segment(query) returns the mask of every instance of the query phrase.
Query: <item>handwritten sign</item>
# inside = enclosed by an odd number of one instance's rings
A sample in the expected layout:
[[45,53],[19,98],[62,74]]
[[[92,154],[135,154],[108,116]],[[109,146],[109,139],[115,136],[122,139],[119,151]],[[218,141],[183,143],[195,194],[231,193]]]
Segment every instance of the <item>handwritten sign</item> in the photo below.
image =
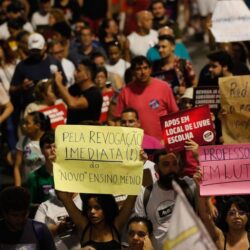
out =
[[223,116],[221,120],[222,122],[222,133],[225,144],[244,143],[250,142],[250,135],[249,131],[250,127],[250,76],[235,76],[233,77],[227,77],[219,78],[219,84],[221,99],[221,107],[226,111],[227,115]]
[[66,122],[67,114],[67,110],[64,104],[62,103],[60,104],[54,105],[44,109],[40,110],[43,114],[49,116],[51,124],[51,127],[54,129],[59,125],[65,124]]
[[199,106],[203,105],[208,104],[210,109],[211,110],[215,113],[217,113],[220,108],[220,100],[219,87],[215,86],[201,86],[203,87],[198,87],[194,88],[194,102],[195,106]]
[[205,145],[213,143],[215,138],[215,134],[212,121],[211,120],[210,110],[207,104],[206,106],[202,106],[164,116],[160,118],[161,122],[161,126],[163,131],[163,136],[166,148],[169,151],[179,151],[184,149],[184,144],[187,139],[192,139],[200,145]]
[[216,42],[227,42],[246,41],[250,40],[250,13],[248,8],[243,0],[231,1],[225,0],[217,1],[216,7],[213,13],[212,18],[212,25],[211,29],[212,33],[215,38]]
[[233,145],[226,145],[206,146],[200,147],[199,152],[200,158],[200,164],[202,172],[203,178],[202,182],[200,186],[200,193],[205,196],[212,195],[227,195],[246,194],[250,194],[250,144],[237,144]]
[[53,168],[55,184],[56,189],[64,191],[88,193],[119,194],[128,194],[135,195],[139,193],[142,182],[142,163],[139,158],[143,134],[143,130],[135,128],[114,127],[100,126],[61,125],[56,128],[56,138],[57,158]]

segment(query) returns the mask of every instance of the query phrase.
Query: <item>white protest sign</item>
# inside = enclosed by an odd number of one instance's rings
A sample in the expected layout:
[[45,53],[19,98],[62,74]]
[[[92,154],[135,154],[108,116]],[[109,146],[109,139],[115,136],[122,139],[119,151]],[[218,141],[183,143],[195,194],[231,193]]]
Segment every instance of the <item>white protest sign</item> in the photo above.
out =
[[212,16],[212,25],[211,29],[212,33],[215,38],[216,42],[228,42],[245,41],[250,40],[250,12],[243,0],[221,0],[223,1],[218,1],[215,9]]

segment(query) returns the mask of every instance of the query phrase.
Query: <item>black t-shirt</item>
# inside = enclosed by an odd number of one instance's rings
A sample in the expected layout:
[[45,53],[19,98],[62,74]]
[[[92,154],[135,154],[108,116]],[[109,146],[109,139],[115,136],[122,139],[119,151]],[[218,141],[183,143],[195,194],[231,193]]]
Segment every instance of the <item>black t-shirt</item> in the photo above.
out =
[[67,124],[78,124],[82,121],[90,120],[94,121],[98,121],[101,113],[102,101],[102,96],[101,92],[98,88],[94,86],[89,88],[89,89],[83,91],[82,92],[78,86],[79,85],[73,84],[69,89],[70,94],[73,96],[78,97],[83,96],[87,99],[88,103],[88,108],[84,109],[69,109],[68,111]]
[[[82,11],[83,15],[92,19],[95,20],[103,18],[106,16],[107,8],[107,4],[108,0],[84,0],[84,5],[83,3]],[[94,7],[95,6],[97,7]]]
[[43,79],[49,78],[53,77],[52,76],[50,68],[50,65],[56,65],[58,70],[62,72],[65,80],[66,78],[60,62],[53,58],[52,56],[48,55],[45,59],[38,61],[34,61],[29,58],[26,59],[20,62],[16,67],[13,77],[11,81],[11,85],[17,86],[22,84],[23,80],[26,78],[33,81],[33,86],[31,87],[27,90],[22,90],[21,93],[16,93],[16,96],[20,98],[20,103],[16,105],[21,105],[23,109],[30,103],[34,101],[35,99],[33,95],[35,86],[37,82]]

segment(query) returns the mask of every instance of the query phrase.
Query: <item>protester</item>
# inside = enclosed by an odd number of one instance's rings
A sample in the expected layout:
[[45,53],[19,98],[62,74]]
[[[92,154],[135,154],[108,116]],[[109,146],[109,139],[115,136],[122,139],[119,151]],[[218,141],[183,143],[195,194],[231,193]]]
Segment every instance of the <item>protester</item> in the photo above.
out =
[[[80,241],[79,236],[76,232],[74,223],[73,223],[61,201],[57,197],[53,189],[48,192],[50,197],[46,202],[41,203],[35,215],[34,220],[40,222],[45,223],[50,231],[54,238],[55,243],[57,250],[79,250],[80,246]],[[79,210],[83,209],[82,208],[82,201],[79,194],[75,193],[71,193],[72,197],[71,197],[73,201],[76,205]]]
[[[222,210],[218,211],[220,215],[220,220],[217,226],[213,219],[211,212],[209,208],[209,197],[204,197],[198,196],[198,208],[199,214],[203,222],[219,250],[232,249],[246,249],[246,250],[250,248],[249,221],[249,206],[248,201],[243,198],[237,196],[233,196],[228,199],[224,205],[222,205]],[[194,177],[198,188],[201,181],[201,172],[198,170]]]
[[81,247],[89,246],[93,247],[97,250],[110,249],[116,250],[121,248],[120,237],[120,233],[128,219],[130,215],[135,202],[136,196],[129,196],[124,203],[123,207],[119,210],[114,198],[112,195],[98,194],[86,194],[82,195],[83,207],[82,212],[76,207],[68,193],[60,191],[56,191],[59,198],[63,203],[66,208],[76,227],[76,228],[81,236]]
[[157,37],[158,36],[157,31],[153,30],[152,27],[152,23],[153,17],[151,12],[147,11],[141,11],[136,14],[137,22],[137,30],[131,33],[128,37],[130,50],[133,57],[141,55],[146,56],[148,49],[156,44],[158,40]]
[[35,111],[30,113],[25,117],[23,122],[22,127],[24,134],[19,140],[16,146],[17,150],[15,159],[14,170],[14,184],[19,187],[22,183],[22,178],[25,182],[29,173],[34,170],[40,167],[44,162],[44,157],[41,152],[39,144],[40,139],[44,133],[46,131],[50,130],[50,121],[48,117],[37,111]]
[[[142,190],[140,194],[138,195],[135,206],[135,214],[139,216],[145,216],[152,222],[153,226],[153,234],[152,239],[153,245],[155,249],[162,249],[164,240],[166,236],[168,229],[175,201],[176,196],[174,191],[172,187],[172,179],[176,180],[182,188],[192,206],[195,208],[195,192],[196,186],[193,180],[186,176],[182,178],[179,177],[182,171],[183,166],[182,166],[180,161],[181,159],[179,154],[171,153],[167,153],[165,149],[161,149],[155,153],[154,160],[159,177],[158,181]],[[189,149],[196,153],[197,150],[197,144],[193,144]]]
[[150,239],[152,235],[153,230],[153,226],[151,222],[145,217],[140,217],[135,216],[130,219],[127,225],[128,243],[128,247],[124,247],[124,249],[131,250],[153,250],[152,244]]
[[54,84],[52,79],[44,79],[40,81],[39,81],[36,86],[34,90],[34,94],[36,101],[29,104],[25,109],[24,113],[24,117],[28,115],[30,112],[37,111],[44,109],[50,106],[57,105],[55,104],[63,103],[62,99],[57,99],[55,92]]
[[68,113],[67,122],[69,124],[77,124],[82,121],[89,120],[98,121],[100,116],[102,104],[102,95],[99,89],[98,89],[93,81],[94,73],[94,64],[87,60],[84,60],[78,65],[75,77],[75,84],[68,89],[63,85],[63,80],[61,72],[55,72],[55,83],[62,98],[67,105],[69,109]]
[[[118,98],[118,100],[115,115],[120,118],[123,109],[128,107],[132,107],[137,110],[140,118],[141,128],[143,128],[146,134],[156,137],[160,142],[162,139],[162,135],[161,130],[160,121],[159,117],[173,112],[177,112],[178,110],[172,91],[168,84],[160,80],[155,78],[151,78],[151,66],[149,62],[146,57],[142,56],[138,56],[133,59],[131,63],[131,68],[135,79],[124,88],[122,90]],[[148,118],[150,117],[150,123]]]
[[42,137],[40,138],[39,143],[40,148],[45,160],[45,164],[41,164],[39,168],[29,173],[27,180],[25,184],[29,190],[31,195],[31,199],[32,205],[34,209],[37,209],[38,205],[41,203],[45,201],[49,198],[49,191],[54,187],[53,170],[53,166],[55,146],[54,141],[55,143],[55,136],[53,131],[49,131],[44,133]]
[[119,74],[120,77],[124,80],[125,73],[128,68],[130,67],[130,63],[121,58],[122,55],[121,46],[118,41],[113,41],[108,43],[107,44],[108,63],[107,65],[106,63],[106,67],[109,72],[111,72]]
[[15,249],[48,249],[52,250],[56,249],[54,243],[53,239],[48,229],[44,224],[28,219],[29,212],[30,196],[29,192],[25,188],[19,187],[9,187],[1,191],[0,196],[0,205],[3,218],[0,222],[0,248],[4,250]]

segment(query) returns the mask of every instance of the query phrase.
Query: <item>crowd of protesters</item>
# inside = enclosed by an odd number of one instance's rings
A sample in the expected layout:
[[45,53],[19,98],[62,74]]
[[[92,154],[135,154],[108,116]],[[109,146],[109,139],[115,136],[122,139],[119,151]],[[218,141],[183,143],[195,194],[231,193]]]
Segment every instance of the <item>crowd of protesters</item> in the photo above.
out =
[[[218,86],[219,77],[250,74],[250,42],[215,43],[207,24],[218,0],[35,0],[0,0],[0,7],[0,163],[13,174],[13,184],[3,188],[2,178],[0,175],[0,206],[1,210],[0,229],[0,249],[79,249],[114,250],[119,249],[142,250],[161,250],[168,231],[176,198],[176,194],[172,186],[172,179],[177,181],[195,212],[199,215],[219,250],[229,249],[238,250],[250,250],[249,201],[248,196],[202,197],[199,194],[199,185],[202,178],[199,166],[198,144],[190,139],[185,141],[185,150],[176,153],[165,150],[159,117],[194,107],[193,94],[195,86]],[[140,128],[144,130],[141,158],[144,164],[142,191],[136,196],[125,195],[68,193],[54,189],[53,164],[56,158],[55,137],[51,119],[41,111],[60,103],[67,111],[66,124],[82,125],[117,126]],[[203,66],[200,72],[196,72],[185,42],[187,38],[196,39],[211,50],[207,56],[207,64]],[[216,144],[223,144],[220,118],[215,114],[213,118],[216,129]]]

